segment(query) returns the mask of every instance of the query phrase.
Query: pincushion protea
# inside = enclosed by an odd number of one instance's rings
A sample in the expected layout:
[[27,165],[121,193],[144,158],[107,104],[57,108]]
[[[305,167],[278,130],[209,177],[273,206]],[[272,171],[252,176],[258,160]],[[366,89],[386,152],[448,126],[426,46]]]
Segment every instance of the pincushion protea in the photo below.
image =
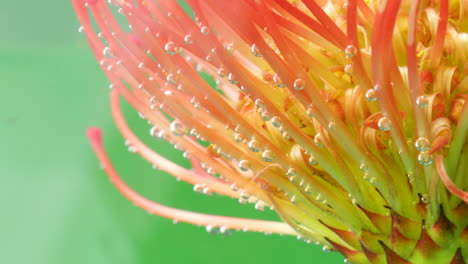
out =
[[[285,223],[206,215],[169,208],[146,199],[132,190],[120,179],[103,150],[99,129],[89,128],[88,135],[101,162],[116,187],[131,201],[152,213],[186,222],[224,230],[236,229],[297,235],[328,248],[338,250],[352,263],[466,263],[468,259],[468,193],[462,189],[468,187],[468,68],[468,6],[464,0],[419,1],[309,0],[296,1],[276,0],[186,0],[194,15],[194,19],[174,0],[111,0],[109,6],[104,0],[72,0],[95,56],[111,83],[111,107],[116,124],[133,149],[160,169],[194,185],[196,190],[230,196],[245,202],[255,203],[258,209],[269,206],[275,209]],[[151,135],[171,142],[191,160],[194,169],[187,170],[163,158],[142,143],[131,131],[122,117],[118,101],[121,95],[152,124]],[[114,17],[113,7],[125,17],[131,27],[125,32]],[[216,79],[216,87],[211,87],[200,75],[200,71]]]

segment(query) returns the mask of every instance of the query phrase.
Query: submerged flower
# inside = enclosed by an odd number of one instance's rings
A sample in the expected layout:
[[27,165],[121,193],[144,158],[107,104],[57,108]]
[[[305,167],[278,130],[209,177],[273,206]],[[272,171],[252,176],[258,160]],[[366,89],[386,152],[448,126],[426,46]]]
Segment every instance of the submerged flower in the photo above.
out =
[[[116,124],[134,151],[159,168],[193,185],[196,191],[226,195],[250,203],[260,210],[267,206],[274,208],[285,223],[198,214],[167,207],[148,200],[132,190],[120,179],[103,150],[99,129],[90,128],[88,134],[101,162],[115,185],[127,198],[151,213],[224,231],[241,229],[295,235],[342,253],[351,263],[465,263],[468,259],[468,194],[465,190],[468,186],[468,33],[468,8],[465,1],[398,0],[384,1],[358,0],[232,0],[186,0],[191,9],[184,9],[174,0],[110,0],[73,0],[74,6],[93,51],[111,85],[111,107]],[[152,151],[132,133],[121,114],[118,97],[124,97],[152,126],[150,135],[172,142],[192,162],[193,170],[184,169]],[[131,26],[123,29],[117,13],[121,14]]]

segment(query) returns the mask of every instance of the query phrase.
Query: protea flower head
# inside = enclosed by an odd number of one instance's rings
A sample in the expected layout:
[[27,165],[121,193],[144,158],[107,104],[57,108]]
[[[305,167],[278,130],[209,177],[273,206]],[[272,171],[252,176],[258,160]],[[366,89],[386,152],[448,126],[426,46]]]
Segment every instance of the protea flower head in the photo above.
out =
[[[73,0],[82,28],[103,71],[111,83],[111,107],[116,124],[133,149],[160,169],[194,185],[196,190],[230,196],[242,202],[255,203],[256,208],[273,207],[285,223],[207,215],[170,208],[146,199],[128,187],[117,175],[103,149],[99,130],[91,127],[87,133],[101,162],[116,187],[130,200],[151,213],[224,231],[241,229],[295,235],[340,252],[352,263],[466,263],[468,259],[468,142],[468,34],[467,1],[395,0],[314,0],[186,0],[191,10],[184,10],[175,0]],[[152,124],[151,135],[172,142],[192,162],[193,170],[184,169],[152,151],[132,133],[121,114],[118,97],[123,97]],[[123,15],[130,27],[124,30],[114,16]]]

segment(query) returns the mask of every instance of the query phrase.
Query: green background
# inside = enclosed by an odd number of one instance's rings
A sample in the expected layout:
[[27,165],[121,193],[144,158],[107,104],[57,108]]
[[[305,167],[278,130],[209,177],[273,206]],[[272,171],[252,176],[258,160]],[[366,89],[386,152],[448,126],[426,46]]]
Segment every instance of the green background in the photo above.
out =
[[[46,0],[36,1],[3,1],[0,11],[0,76],[2,93],[0,107],[0,180],[0,263],[8,264],[39,263],[44,264],[67,263],[241,263],[245,264],[272,263],[341,263],[343,258],[336,253],[325,253],[317,246],[307,244],[293,237],[267,236],[262,234],[236,232],[230,237],[210,235],[202,228],[186,224],[174,224],[169,220],[150,215],[124,199],[110,184],[90,148],[85,136],[86,127],[93,125],[100,126],[104,131],[105,143],[118,170],[129,184],[147,197],[171,206],[208,213],[264,219],[278,219],[272,211],[256,212],[251,205],[239,205],[237,201],[217,196],[207,196],[193,192],[192,187],[158,171],[152,170],[150,165],[134,154],[128,152],[120,135],[114,125],[109,111],[107,82],[98,68],[83,36],[77,32],[78,24],[69,1]],[[135,131],[160,152],[186,166],[178,152],[164,142],[149,139],[148,124],[126,105],[126,115]]]

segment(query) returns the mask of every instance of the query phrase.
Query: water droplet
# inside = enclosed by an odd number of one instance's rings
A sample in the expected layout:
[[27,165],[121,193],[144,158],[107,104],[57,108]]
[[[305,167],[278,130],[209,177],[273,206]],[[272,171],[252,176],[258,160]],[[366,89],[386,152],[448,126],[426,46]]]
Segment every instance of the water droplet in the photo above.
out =
[[228,81],[233,84],[237,84],[238,83],[237,79],[236,81],[233,73],[229,73],[228,77]]
[[211,234],[214,235],[216,235],[220,233],[220,231],[218,227],[211,225],[207,225],[206,227],[206,231]]
[[250,164],[248,160],[241,160],[238,165],[240,170],[243,171],[248,171],[250,168]]
[[223,78],[227,75],[226,70],[222,67],[218,69],[217,73],[219,77]]
[[171,73],[172,74],[168,74],[166,78],[167,83],[170,84],[176,84],[177,82],[176,77],[175,75]]
[[365,172],[363,176],[364,181],[370,181],[370,177],[371,178],[367,172]]
[[321,133],[317,133],[314,138],[314,143],[319,147],[324,147],[323,140],[322,142],[322,137]]
[[277,74],[276,73],[273,77],[273,82],[274,80],[275,85],[281,88],[283,88],[287,86],[285,85]]
[[200,102],[199,104],[198,100],[194,97],[191,98],[191,103],[196,109],[200,109],[201,107]]
[[263,160],[267,162],[271,162],[275,159],[275,155],[274,155],[273,151],[269,150],[265,150],[264,152],[263,150],[262,156]]
[[231,50],[232,52],[234,48],[234,44],[233,43],[229,43],[226,47],[227,50],[231,52]]
[[296,170],[293,168],[289,168],[287,171],[287,175],[290,176],[295,176],[296,174]]
[[318,162],[315,157],[311,155],[308,160],[309,164],[312,165],[317,165],[318,163]]
[[290,198],[290,202],[294,204],[298,203],[297,202],[297,198],[296,195],[294,195]]
[[209,33],[209,28],[207,26],[203,26],[200,28],[200,32],[204,35],[210,34]]
[[270,114],[266,111],[263,111],[261,114],[262,119],[266,121],[269,121],[271,118]]
[[380,130],[385,131],[389,131],[391,128],[391,123],[390,119],[387,118],[387,117],[383,117],[378,120],[378,126]]
[[262,57],[262,54],[261,54],[259,49],[257,45],[254,42],[250,48],[251,51],[254,56],[258,57]]
[[298,181],[298,177],[297,177],[293,175],[294,176],[290,176],[288,177],[290,182],[292,183],[296,183]]
[[264,101],[261,99],[256,99],[255,102],[255,106],[257,107],[262,108],[266,105],[264,105]]
[[305,85],[305,81],[303,79],[299,78],[295,80],[294,83],[294,87],[296,90],[300,90],[304,89]]
[[178,48],[174,42],[170,41],[165,44],[164,48],[167,54],[172,55],[176,54],[178,52]]
[[185,134],[187,131],[185,127],[180,123],[178,121],[174,120],[170,125],[170,130],[174,135],[179,136],[185,135]]
[[203,194],[207,195],[211,195],[212,194],[208,187],[203,187],[202,192]]
[[368,173],[368,165],[364,163],[361,163],[360,166],[360,170],[366,173],[367,171]]
[[374,89],[370,89],[366,91],[365,96],[366,98],[369,102],[373,102],[377,100],[377,98],[376,93]]
[[410,183],[413,183],[415,179],[414,174],[415,173],[411,171],[407,173],[407,177],[408,177]]
[[315,115],[314,111],[314,107],[310,106],[311,107],[308,107],[306,112],[307,116],[312,117],[316,116]]
[[239,187],[234,183],[232,184],[231,184],[230,188],[231,186],[231,190],[236,191],[240,190],[239,189]]
[[243,190],[240,194],[241,198],[244,198],[242,199],[248,200],[250,198],[250,194],[244,191]]
[[193,186],[193,191],[200,193],[201,193],[204,187],[202,184],[196,184],[194,185]]
[[235,141],[239,143],[243,143],[245,141],[245,137],[241,134],[239,133],[235,133],[234,137]]
[[416,103],[419,108],[423,108],[428,106],[429,100],[426,96],[423,95],[418,97],[417,96]]
[[232,230],[228,229],[229,228],[225,226],[221,226],[219,230],[221,232],[219,233],[225,236],[231,236],[232,234]]
[[328,124],[328,128],[331,130],[335,130],[336,128],[336,123],[335,122],[331,122]]
[[344,71],[346,74],[351,76],[352,74],[353,76],[353,68],[352,64],[347,64],[346,66],[345,64]]
[[260,142],[254,139],[252,140],[248,143],[248,145],[249,149],[253,152],[259,152],[261,147],[260,144]]
[[292,139],[291,138],[289,135],[285,130],[283,133],[282,131],[282,135],[283,139],[288,140]]
[[428,151],[431,145],[430,140],[425,137],[420,137],[416,140],[415,145],[415,147],[418,151],[423,152]]
[[110,47],[106,47],[102,50],[104,51],[102,52],[104,56],[109,58],[112,57],[113,57],[113,55],[111,51]]
[[193,39],[191,35],[190,34],[186,34],[188,35],[185,35],[184,40],[186,44],[191,44],[193,43]]
[[376,177],[371,177],[369,180],[369,182],[373,185],[375,185],[377,181]]
[[428,166],[432,164],[433,162],[433,158],[432,154],[431,154],[427,152],[421,152],[420,154],[419,152],[418,158],[417,158],[420,164],[424,166]]
[[83,26],[80,26],[78,29],[79,34],[80,33],[83,33],[85,30]]
[[139,70],[140,69],[143,69],[144,67],[144,63],[142,62],[141,61],[138,65]]
[[428,203],[429,199],[428,201],[428,194],[424,194],[420,196],[422,197],[420,198],[423,203]]
[[274,116],[271,120],[272,124],[274,127],[278,127],[281,126],[281,121],[279,117],[278,116]]
[[349,58],[354,57],[357,53],[358,50],[357,49],[354,45],[348,45],[345,49],[345,54],[347,58]]
[[257,201],[259,202],[255,203],[255,206],[254,206],[256,210],[260,211],[264,211],[265,205],[265,203],[261,201]]

